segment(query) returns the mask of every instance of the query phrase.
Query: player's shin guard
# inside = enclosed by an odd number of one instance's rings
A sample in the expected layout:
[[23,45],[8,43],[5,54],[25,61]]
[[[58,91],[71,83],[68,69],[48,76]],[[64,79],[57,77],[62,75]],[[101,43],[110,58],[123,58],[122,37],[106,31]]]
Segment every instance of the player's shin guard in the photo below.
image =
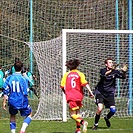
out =
[[83,118],[79,117],[79,115],[74,114],[70,116],[72,117],[71,118],[75,120],[75,121],[80,123],[82,119]]
[[16,129],[16,122],[10,122],[10,127],[11,133],[15,133]]
[[31,121],[32,120],[30,116],[29,116],[25,118],[24,123],[27,123],[29,125]]
[[29,116],[27,117],[26,117],[24,121],[22,126],[21,131],[25,132],[25,131],[27,127],[30,123],[32,120],[30,116]]
[[107,115],[107,119],[109,119],[115,114],[116,110],[116,108],[114,107],[112,107],[111,106],[110,111]]

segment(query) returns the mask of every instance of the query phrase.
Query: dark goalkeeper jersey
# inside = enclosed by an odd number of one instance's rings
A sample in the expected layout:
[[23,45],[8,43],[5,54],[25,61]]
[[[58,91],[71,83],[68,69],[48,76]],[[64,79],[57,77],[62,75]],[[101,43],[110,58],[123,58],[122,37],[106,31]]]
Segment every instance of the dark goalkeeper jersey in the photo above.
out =
[[126,74],[125,73],[118,70],[115,70],[110,73],[111,74],[106,75],[104,74],[108,71],[106,70],[108,69],[104,68],[100,70],[100,80],[95,89],[95,94],[100,93],[104,96],[114,95],[116,87],[116,78],[124,79],[126,78]]

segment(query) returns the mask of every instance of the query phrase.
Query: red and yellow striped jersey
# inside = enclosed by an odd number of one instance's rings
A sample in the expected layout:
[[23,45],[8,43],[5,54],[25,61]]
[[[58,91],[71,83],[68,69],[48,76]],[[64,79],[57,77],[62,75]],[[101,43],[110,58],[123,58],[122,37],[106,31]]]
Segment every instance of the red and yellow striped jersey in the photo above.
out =
[[81,72],[76,69],[75,70],[71,70],[71,71],[65,73],[61,81],[61,86],[62,90],[64,88],[66,96],[66,100],[68,101],[72,100],[70,101],[82,101],[83,97],[83,87],[87,85],[85,84],[89,84],[88,83],[85,78],[85,75]]

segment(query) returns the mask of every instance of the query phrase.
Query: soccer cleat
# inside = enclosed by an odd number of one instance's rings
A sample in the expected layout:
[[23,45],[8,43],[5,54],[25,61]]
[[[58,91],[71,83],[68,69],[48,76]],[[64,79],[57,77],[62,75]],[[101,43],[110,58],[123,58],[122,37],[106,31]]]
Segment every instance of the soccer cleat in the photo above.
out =
[[85,121],[83,124],[83,133],[86,133],[87,131],[88,122]]
[[25,133],[27,132],[20,131],[20,133]]
[[81,133],[81,131],[79,127],[78,129],[76,129],[75,133]]
[[106,118],[108,117],[104,117],[104,119],[108,128],[109,127],[111,126],[109,119]]
[[92,130],[97,130],[98,126],[99,125],[94,125],[92,128]]

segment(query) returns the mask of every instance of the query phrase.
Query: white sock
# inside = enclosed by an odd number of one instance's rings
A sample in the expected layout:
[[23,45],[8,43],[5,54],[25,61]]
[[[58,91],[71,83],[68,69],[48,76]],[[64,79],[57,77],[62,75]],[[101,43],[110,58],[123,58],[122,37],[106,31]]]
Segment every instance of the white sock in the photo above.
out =
[[25,132],[26,128],[27,128],[28,124],[24,122],[22,126],[21,131]]
[[16,129],[11,129],[11,133],[16,133],[15,130]]

